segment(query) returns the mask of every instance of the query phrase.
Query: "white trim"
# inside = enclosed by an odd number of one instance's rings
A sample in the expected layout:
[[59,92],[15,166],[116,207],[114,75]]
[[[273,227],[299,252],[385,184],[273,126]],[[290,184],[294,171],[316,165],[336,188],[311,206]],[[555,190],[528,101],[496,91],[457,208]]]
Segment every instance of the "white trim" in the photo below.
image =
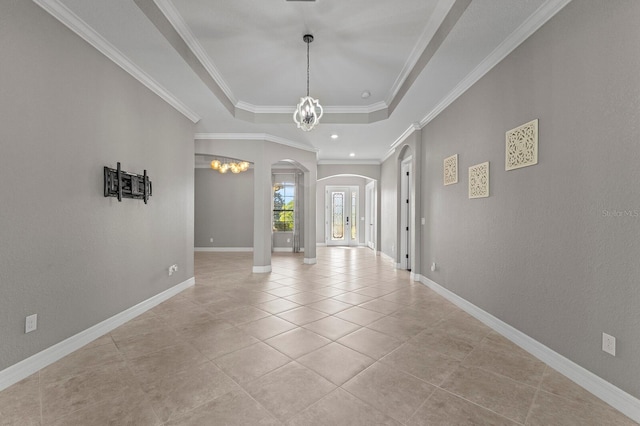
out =
[[195,278],[193,277],[154,296],[103,321],[33,355],[5,369],[0,372],[0,391],[1,391],[59,360],[118,327],[195,284]]
[[439,0],[424,30],[411,52],[400,73],[396,79],[386,99],[386,104],[391,104],[395,98],[411,72],[413,71],[418,61],[421,57],[436,33],[446,18],[449,12],[455,3],[455,0]]
[[305,257],[303,261],[304,264],[313,265],[313,264],[317,264],[317,258],[307,258]]
[[[325,114],[369,114],[383,110],[388,109],[388,104],[382,101],[376,103],[364,106],[323,106],[323,110]],[[236,108],[255,114],[292,114],[295,110],[295,106],[259,106],[242,101],[238,101],[235,105]]]
[[232,104],[236,104],[237,101],[230,88],[223,78],[213,63],[211,59],[190,29],[178,11],[170,0],[154,0],[154,2],[196,57],[207,71],[211,77],[227,97]]
[[413,123],[390,145],[390,148],[393,149],[395,148],[403,142],[416,131],[421,129],[423,127],[418,123]]
[[572,0],[548,0],[501,43],[477,66],[433,109],[420,121],[420,128],[422,128],[436,117],[467,90],[499,63],[522,43],[570,2]]
[[510,35],[476,67],[418,123],[414,123],[407,129],[390,145],[390,149],[381,160],[382,163],[393,155],[396,147],[415,131],[421,129],[434,119],[445,109],[481,78],[515,49],[570,2],[572,0],[548,0]]
[[253,266],[252,272],[255,273],[269,273],[273,270],[272,269],[271,265],[268,265],[264,266]]
[[635,421],[640,422],[640,400],[620,389],[565,357],[492,315],[424,276],[420,275],[420,282],[433,290],[511,341],[556,370]]
[[378,160],[373,159],[369,160],[352,160],[329,159],[325,160],[320,160],[316,163],[319,165],[379,165],[382,163]]
[[67,7],[58,0],[32,0],[38,5],[96,49],[121,68],[137,80],[194,123],[200,121],[201,117],[175,96],[157,82],[99,34]]
[[253,252],[253,247],[195,247],[193,252]]
[[390,150],[389,150],[381,160],[381,163],[383,163],[392,156],[396,151],[396,149],[394,148]]
[[387,254],[381,251],[378,251],[379,255],[385,260],[389,261],[395,264],[395,259]]
[[273,250],[273,252],[288,252],[293,253],[293,247],[275,247],[271,250]]
[[328,245],[325,243],[316,243],[316,247],[325,247]]
[[193,136],[195,140],[262,140],[277,143],[283,145],[288,146],[307,151],[318,153],[319,149],[283,138],[264,133],[197,133]]
[[252,104],[242,101],[238,101],[235,105],[236,108],[254,114],[293,114],[296,109],[295,105],[287,106],[260,106]]
[[366,106],[328,106],[324,107],[324,112],[331,114],[369,114],[384,110],[388,108],[388,104],[384,101],[380,101]]

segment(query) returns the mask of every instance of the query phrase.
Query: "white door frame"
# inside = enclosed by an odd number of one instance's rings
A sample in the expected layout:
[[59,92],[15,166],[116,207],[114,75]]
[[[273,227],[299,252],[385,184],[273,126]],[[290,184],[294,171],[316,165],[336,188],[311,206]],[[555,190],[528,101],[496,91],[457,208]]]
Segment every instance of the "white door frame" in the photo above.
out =
[[411,196],[411,184],[412,162],[411,156],[401,161],[401,171],[400,175],[401,187],[401,195],[400,199],[401,203],[400,214],[400,246],[399,251],[400,257],[399,261],[400,269],[411,270],[411,266],[413,261],[412,255],[411,244],[412,227],[411,214],[413,210],[413,200]]
[[376,251],[376,221],[377,219],[376,210],[377,205],[376,200],[376,181],[372,181],[365,186],[365,242],[368,247]]
[[[358,221],[358,212],[351,212],[352,194],[355,192],[357,203],[359,203],[359,186],[348,186],[342,185],[340,186],[327,186],[325,197],[325,239],[327,246],[337,245],[350,246],[357,246],[359,241],[360,227]],[[331,235],[332,220],[331,209],[332,204],[331,195],[332,192],[345,192],[344,209],[344,216],[348,219],[344,225],[344,240],[332,240]],[[351,238],[351,225],[355,222],[357,231],[355,240]]]

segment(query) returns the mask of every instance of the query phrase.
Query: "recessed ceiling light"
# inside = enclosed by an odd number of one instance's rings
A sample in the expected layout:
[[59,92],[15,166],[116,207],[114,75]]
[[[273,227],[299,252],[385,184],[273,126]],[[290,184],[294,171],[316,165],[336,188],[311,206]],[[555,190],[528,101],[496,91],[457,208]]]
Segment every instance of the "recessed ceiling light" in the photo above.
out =
[[335,134],[331,134],[331,139],[338,139],[339,136],[338,135],[334,133]]
[[370,97],[371,95],[370,91],[366,90],[362,92],[361,97],[361,98],[366,99]]
[[355,157],[355,153],[350,153],[349,156],[351,157]]

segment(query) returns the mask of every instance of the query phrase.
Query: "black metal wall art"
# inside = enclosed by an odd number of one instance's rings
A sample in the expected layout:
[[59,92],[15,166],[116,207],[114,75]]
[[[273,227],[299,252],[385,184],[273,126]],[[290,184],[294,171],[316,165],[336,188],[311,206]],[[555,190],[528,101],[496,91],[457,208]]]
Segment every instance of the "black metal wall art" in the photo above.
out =
[[129,173],[121,170],[120,161],[115,169],[104,166],[104,197],[117,197],[119,202],[124,198],[142,199],[146,205],[149,198],[152,194],[152,184],[145,169],[143,175]]

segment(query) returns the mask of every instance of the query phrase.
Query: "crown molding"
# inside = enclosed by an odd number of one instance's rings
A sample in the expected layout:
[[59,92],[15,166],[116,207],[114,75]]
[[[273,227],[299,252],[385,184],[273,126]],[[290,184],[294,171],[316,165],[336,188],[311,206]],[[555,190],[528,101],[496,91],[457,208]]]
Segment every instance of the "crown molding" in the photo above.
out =
[[524,22],[499,45],[446,96],[420,121],[420,128],[422,128],[435,118],[445,109],[488,72],[555,15],[572,0],[548,0],[543,4]]
[[379,165],[382,163],[378,160],[343,160],[337,159],[333,160],[330,159],[326,160],[320,160],[316,163],[319,165]]
[[264,133],[197,133],[193,136],[195,140],[258,140],[267,141],[311,152],[318,153],[319,151],[317,148],[311,147],[280,137]]
[[331,114],[370,114],[378,111],[383,110],[388,108],[388,104],[383,101],[382,101],[366,106],[328,106],[324,107],[324,112]]
[[[388,106],[385,102],[381,101],[379,102],[365,106],[323,106],[323,110],[324,114],[370,114],[388,108]],[[239,101],[235,105],[236,108],[255,114],[293,114],[296,107],[292,105],[290,106],[257,106],[243,101]]]
[[204,67],[232,104],[237,105],[238,101],[228,85],[224,80],[222,76],[213,63],[211,59],[190,29],[171,0],[154,0],[155,4],[165,16],[165,17],[171,24],[196,57]]
[[416,131],[421,129],[423,127],[418,123],[413,123],[393,142],[390,146],[391,149],[395,149],[396,147],[402,143],[411,135]]
[[392,149],[390,149],[381,160],[381,164],[383,163],[393,155],[396,151],[396,149],[394,148]]
[[414,68],[433,37],[451,9],[455,3],[455,0],[439,0],[429,21],[423,32],[411,52],[400,73],[393,84],[384,104],[389,106],[396,97],[402,86]]
[[415,131],[421,129],[434,119],[445,109],[458,98],[467,90],[529,37],[567,5],[572,0],[548,0],[512,33],[495,49],[450,92],[418,123],[414,123],[406,130],[390,145],[390,149],[381,160],[382,163],[393,155],[396,147]]
[[39,6],[60,22],[71,30],[121,68],[153,92],[195,124],[202,118],[158,83],[149,75],[136,65],[114,46],[107,41],[84,21],[58,0],[32,0]]
[[296,108],[295,106],[259,106],[255,105],[242,101],[238,101],[235,105],[236,108],[246,111],[253,114],[293,114]]

